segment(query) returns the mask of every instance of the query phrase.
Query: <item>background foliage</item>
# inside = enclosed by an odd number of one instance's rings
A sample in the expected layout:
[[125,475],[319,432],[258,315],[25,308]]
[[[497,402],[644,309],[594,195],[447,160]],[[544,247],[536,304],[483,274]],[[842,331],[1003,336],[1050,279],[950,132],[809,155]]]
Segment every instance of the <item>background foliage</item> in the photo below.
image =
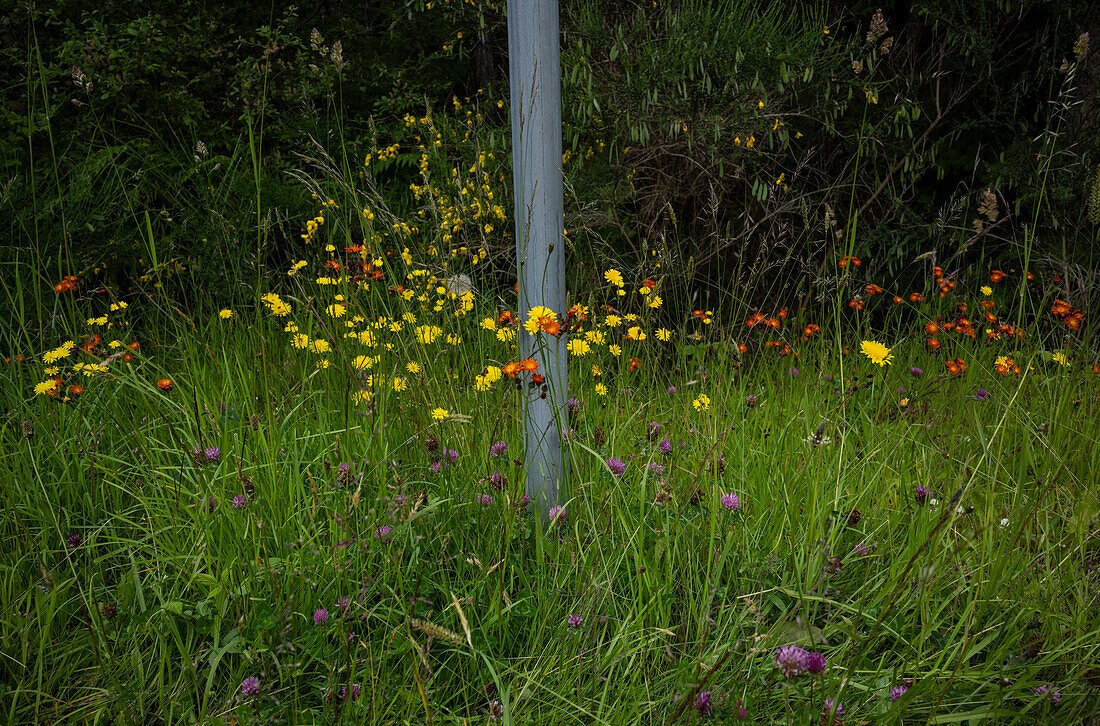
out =
[[[637,252],[662,255],[700,295],[736,278],[749,305],[772,297],[809,303],[829,288],[820,263],[829,251],[846,248],[870,261],[868,275],[898,281],[928,272],[913,259],[924,253],[955,268],[1007,252],[1018,266],[1058,266],[1076,295],[1090,294],[1100,193],[1097,181],[1097,55],[1080,38],[1100,21],[1093,3],[1020,0],[894,2],[875,19],[876,5],[864,2],[760,4],[741,0],[673,2],[566,0],[561,8],[568,220],[575,276],[608,261],[622,266]],[[371,150],[402,144],[386,165],[381,193],[399,213],[423,206],[408,190],[422,179],[406,114],[445,113],[466,124],[464,99],[485,101],[463,140],[441,150],[458,169],[486,150],[508,159],[507,73],[506,12],[502,2],[317,2],[244,5],[187,1],[143,4],[107,1],[91,12],[82,3],[17,3],[0,20],[4,81],[0,117],[1,215],[6,236],[3,275],[30,280],[32,268],[52,271],[43,287],[70,273],[126,293],[156,279],[186,305],[196,305],[192,281],[225,302],[264,264],[294,257],[304,222],[315,211],[311,190],[286,172],[309,167],[315,142],[351,174]],[[512,271],[510,221],[484,240],[503,279]]]

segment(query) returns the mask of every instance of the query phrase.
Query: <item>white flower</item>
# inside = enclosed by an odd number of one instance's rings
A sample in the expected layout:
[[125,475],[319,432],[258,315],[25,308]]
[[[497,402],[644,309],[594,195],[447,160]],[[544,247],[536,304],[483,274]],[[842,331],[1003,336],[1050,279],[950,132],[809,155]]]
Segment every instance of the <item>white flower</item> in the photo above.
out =
[[1006,517],[1000,520],[1000,525],[999,525],[1002,529],[1008,526],[1009,524],[1009,519]]
[[929,505],[934,507],[938,505],[939,503],[938,499],[932,497],[929,501]]

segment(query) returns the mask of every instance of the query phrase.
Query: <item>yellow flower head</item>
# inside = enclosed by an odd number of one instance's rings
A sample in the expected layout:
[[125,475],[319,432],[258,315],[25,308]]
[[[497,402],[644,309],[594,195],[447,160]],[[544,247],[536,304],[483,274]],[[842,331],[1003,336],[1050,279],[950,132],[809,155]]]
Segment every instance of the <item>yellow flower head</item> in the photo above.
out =
[[231,319],[234,315],[233,310],[227,308],[220,310],[219,315],[221,319],[227,320]]
[[567,348],[570,353],[575,356],[581,356],[585,355],[591,351],[591,347],[588,341],[581,338],[571,338],[567,344]]
[[693,402],[693,407],[699,411],[708,410],[711,402],[709,397],[705,394],[700,394]]
[[418,374],[421,369],[419,363],[415,362],[410,362],[406,364],[406,369],[409,373],[414,374]]
[[883,366],[891,363],[893,356],[890,349],[883,344],[876,341],[865,341],[861,342],[861,352],[869,358],[874,363]]
[[983,285],[980,289],[981,293],[986,296],[991,296],[993,291],[989,285]]
[[605,396],[608,390],[606,386],[602,383],[597,383],[595,387],[596,393],[601,396]]
[[433,420],[441,421],[447,419],[449,415],[449,411],[440,407],[436,407],[438,408],[433,409],[431,413]]
[[267,293],[261,299],[272,314],[281,317],[288,315],[291,309],[289,305],[285,302],[275,293]]
[[622,274],[617,269],[611,268],[604,272],[604,279],[609,283],[619,288],[623,288],[625,284]]

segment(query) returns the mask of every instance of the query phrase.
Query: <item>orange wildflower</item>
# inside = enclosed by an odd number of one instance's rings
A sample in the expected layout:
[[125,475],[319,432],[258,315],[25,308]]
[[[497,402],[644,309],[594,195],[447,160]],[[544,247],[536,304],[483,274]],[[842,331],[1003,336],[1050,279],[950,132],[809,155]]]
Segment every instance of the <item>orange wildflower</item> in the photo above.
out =
[[936,335],[940,330],[940,326],[936,322],[930,321],[924,325],[925,331],[930,335]]
[[647,288],[651,290],[656,287],[656,282],[651,279],[646,279],[642,284],[642,286]]
[[1054,304],[1051,310],[1052,313],[1057,316],[1064,316],[1069,314],[1072,310],[1069,304],[1059,299],[1055,299]]
[[514,378],[519,370],[520,370],[518,362],[508,362],[502,367],[502,372],[512,378]]
[[533,373],[537,371],[539,365],[538,361],[533,358],[528,358],[518,362],[518,368],[523,371]]
[[909,295],[910,302],[916,303],[922,301],[923,297],[922,293],[914,292]]
[[[746,319],[745,325],[749,327],[753,327],[757,324],[765,320],[765,316],[760,313],[756,313],[747,320]],[[696,317],[700,311],[695,311]]]
[[778,330],[781,324],[778,318],[771,318],[764,321],[764,325],[772,328]]
[[169,378],[163,378],[158,380],[156,384],[160,389],[167,391],[171,389],[174,385],[173,381]]
[[857,257],[851,256],[847,256],[842,258],[838,261],[838,266],[845,269],[850,264],[857,267],[862,265],[861,260]]
[[629,360],[629,365],[628,367],[630,371],[634,371],[639,369],[641,367],[642,363],[640,359],[636,357],[634,357]]
[[84,393],[85,390],[84,387],[77,384],[73,384],[68,388],[68,392],[71,396],[76,397]]
[[62,293],[75,291],[77,284],[77,276],[67,275],[58,283],[53,288],[55,293]]
[[1064,319],[1065,324],[1070,328],[1076,331],[1080,329],[1081,324],[1083,317],[1079,312],[1066,316]]
[[536,385],[541,385],[545,380],[544,376],[536,373],[532,373],[531,378],[531,382]]
[[864,306],[864,301],[860,299],[853,299],[848,302],[849,307],[858,310],[863,310]]
[[781,319],[786,319],[788,316],[788,312],[786,308],[782,308],[777,314],[777,317]]
[[982,300],[981,305],[983,309],[990,310],[995,307],[995,301],[991,300]]
[[927,344],[930,349],[935,350],[939,349],[942,346],[939,340],[935,338],[930,338],[927,340]]
[[1002,281],[1007,277],[1005,273],[999,270],[993,270],[990,275],[990,280],[995,283],[998,283]]
[[874,284],[867,284],[864,288],[865,294],[869,297],[883,292],[882,288]]
[[892,301],[896,304],[901,304],[905,301],[899,296],[894,296]]
[[968,365],[960,358],[958,358],[953,361],[945,361],[945,365],[948,371],[952,375],[960,375],[968,370]]

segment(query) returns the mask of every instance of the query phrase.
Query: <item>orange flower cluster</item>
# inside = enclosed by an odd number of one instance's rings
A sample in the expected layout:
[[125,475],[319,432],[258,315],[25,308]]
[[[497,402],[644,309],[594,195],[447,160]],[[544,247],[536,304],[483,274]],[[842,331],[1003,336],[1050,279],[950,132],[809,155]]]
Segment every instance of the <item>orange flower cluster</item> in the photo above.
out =
[[852,256],[847,256],[842,258],[838,262],[838,266],[841,268],[846,268],[850,265],[858,267],[862,264],[860,258]]
[[997,361],[994,366],[997,373],[1003,376],[1006,376],[1010,374],[1020,375],[1022,371],[1020,366],[1011,358],[1005,357],[997,358]]
[[76,290],[78,280],[76,276],[69,275],[66,276],[54,286],[54,292],[58,294],[68,292],[72,292]]
[[[1003,272],[999,270],[992,270],[990,276],[990,280],[995,283],[998,283],[1006,279],[1007,275]],[[1031,279],[1031,277],[1028,278]]]
[[502,368],[502,372],[512,378],[515,378],[518,373],[523,372],[528,372],[537,375],[538,365],[538,361],[532,358],[528,358],[517,362],[509,362]]
[[1054,315],[1063,318],[1063,322],[1072,330],[1079,331],[1084,317],[1083,312],[1078,309],[1074,309],[1067,303],[1057,298],[1051,310]]
[[936,266],[933,271],[933,274],[937,281],[939,288],[939,294],[940,298],[944,298],[950,290],[955,287],[955,283],[945,277],[942,267]]
[[949,360],[944,362],[949,374],[954,375],[960,375],[968,370],[968,366],[961,358],[958,358],[953,361]]
[[866,296],[870,297],[880,293],[884,292],[883,288],[877,285],[873,284],[867,284],[864,288],[864,292]]
[[815,324],[807,324],[804,329],[801,339],[804,342],[808,341],[812,336],[820,331],[820,327]]

